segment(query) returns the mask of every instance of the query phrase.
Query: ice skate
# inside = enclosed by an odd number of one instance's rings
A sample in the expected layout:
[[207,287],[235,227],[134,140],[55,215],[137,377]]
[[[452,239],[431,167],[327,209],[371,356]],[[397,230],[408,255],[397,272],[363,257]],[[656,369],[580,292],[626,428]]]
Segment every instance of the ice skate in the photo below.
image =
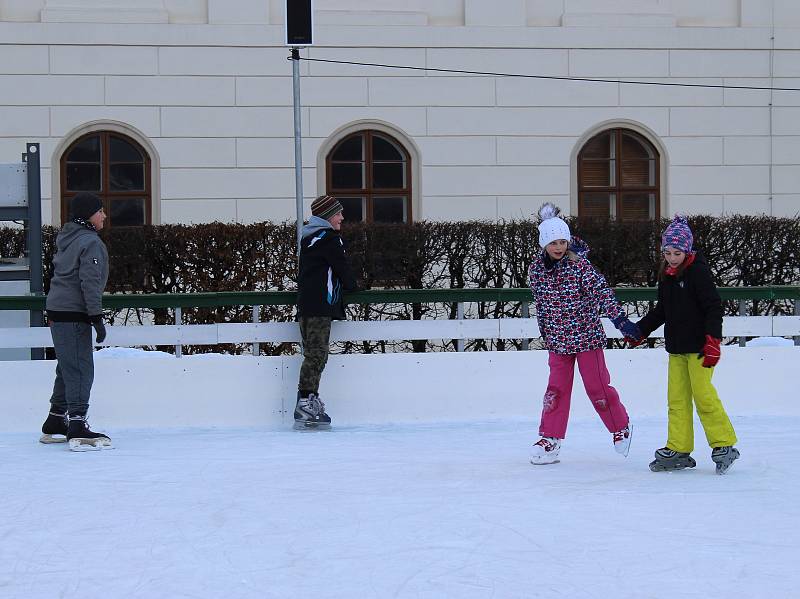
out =
[[67,435],[67,439],[69,443],[69,449],[73,451],[87,451],[109,449],[113,448],[110,438],[104,434],[91,431],[84,415],[76,415],[74,416],[69,416],[69,425]]
[[63,443],[67,442],[67,435],[68,429],[67,418],[67,414],[51,411],[42,426],[42,434],[39,440],[41,443],[48,444]]
[[331,426],[331,418],[326,414],[324,404],[319,398],[318,394],[313,393],[309,393],[307,397],[302,397],[298,394],[297,402],[294,412],[294,430],[328,430]]
[[532,446],[530,458],[530,462],[535,465],[541,465],[557,463],[561,445],[561,440],[553,437],[542,437],[539,441]]
[[691,457],[689,453],[677,452],[665,447],[655,451],[655,460],[650,463],[649,468],[654,472],[681,470],[687,468],[694,468],[696,464],[695,460]]
[[612,437],[614,446],[616,452],[626,457],[628,456],[630,448],[632,429],[630,423],[628,426],[614,433]]
[[717,447],[712,449],[712,459],[716,465],[716,474],[721,475],[725,474],[735,460],[740,457],[740,452],[735,447],[729,446],[725,446],[723,447]]

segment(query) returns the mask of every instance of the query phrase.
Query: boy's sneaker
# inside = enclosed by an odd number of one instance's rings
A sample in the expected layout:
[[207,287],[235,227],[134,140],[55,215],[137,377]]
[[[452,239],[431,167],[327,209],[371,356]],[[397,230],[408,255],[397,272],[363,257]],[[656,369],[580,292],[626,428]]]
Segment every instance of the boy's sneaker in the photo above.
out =
[[558,455],[560,451],[561,444],[561,440],[553,437],[543,437],[532,446],[530,458],[530,462],[535,465],[541,465],[555,463],[558,461]]
[[716,473],[720,475],[725,474],[735,460],[740,457],[740,452],[735,447],[729,446],[725,446],[723,447],[717,447],[712,449],[712,459],[716,465]]
[[294,412],[294,430],[323,429],[329,429],[331,425],[331,419],[325,412],[325,408],[324,404],[316,393],[309,393],[307,397],[302,397],[298,394],[297,402]]
[[681,470],[687,468],[694,468],[696,464],[695,460],[691,457],[689,453],[677,452],[666,447],[659,449],[655,451],[655,460],[649,464],[651,471],[655,472]]
[[68,425],[66,412],[62,413],[54,411],[50,411],[47,418],[42,426],[42,435],[38,441],[45,444],[63,443],[67,442]]
[[627,458],[629,452],[631,440],[632,427],[630,425],[614,433],[612,437],[615,451]]
[[70,415],[67,435],[67,439],[69,443],[69,449],[73,451],[84,451],[108,449],[113,449],[110,438],[104,434],[91,431],[84,415]]

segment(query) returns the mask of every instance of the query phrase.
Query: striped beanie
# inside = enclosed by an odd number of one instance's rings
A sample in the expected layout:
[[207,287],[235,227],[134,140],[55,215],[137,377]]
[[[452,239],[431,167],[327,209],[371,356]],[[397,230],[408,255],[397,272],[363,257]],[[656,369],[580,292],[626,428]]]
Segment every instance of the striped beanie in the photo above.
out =
[[661,245],[663,250],[668,247],[673,248],[685,253],[691,253],[693,244],[693,235],[686,217],[677,213],[673,220],[667,227],[662,235]]
[[314,200],[311,205],[311,211],[313,216],[316,216],[326,220],[343,211],[343,206],[335,197],[328,195],[322,195]]

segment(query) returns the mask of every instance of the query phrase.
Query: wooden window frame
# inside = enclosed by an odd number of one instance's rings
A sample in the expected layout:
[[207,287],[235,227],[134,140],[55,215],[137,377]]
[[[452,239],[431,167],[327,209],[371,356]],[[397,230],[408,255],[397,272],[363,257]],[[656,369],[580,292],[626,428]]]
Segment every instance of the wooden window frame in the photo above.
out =
[[[578,216],[581,216],[584,200],[584,193],[602,193],[615,194],[616,213],[609,217],[619,219],[622,212],[622,199],[624,194],[638,193],[643,194],[654,194],[655,199],[652,219],[658,219],[660,215],[661,156],[657,148],[643,135],[632,129],[621,127],[601,131],[586,141],[578,154],[577,162],[578,192]],[[584,153],[589,144],[598,137],[609,133],[614,136],[615,152],[614,158],[615,162],[614,177],[615,185],[603,186],[585,186],[584,181]],[[645,186],[638,185],[628,186],[623,185],[622,172],[625,158],[622,154],[622,140],[624,134],[631,135],[653,152],[655,177],[653,185]],[[602,159],[587,159],[592,162],[602,162]],[[611,161],[610,157],[606,162]]]
[[[101,180],[100,191],[90,191],[101,198],[107,217],[105,228],[110,228],[114,226],[111,214],[111,202],[116,199],[133,198],[144,198],[145,204],[145,225],[152,225],[152,165],[150,155],[135,139],[115,131],[102,130],[91,132],[81,136],[74,141],[64,150],[59,161],[60,177],[60,185],[61,225],[69,220],[69,201],[79,192],[67,190],[67,157],[76,146],[87,139],[99,136],[101,145],[101,155],[100,162]],[[110,138],[117,138],[131,145],[139,151],[144,158],[144,190],[136,191],[111,191],[110,186]],[[125,225],[126,229],[141,225]]]
[[[335,144],[328,153],[325,160],[326,170],[326,194],[336,197],[364,196],[366,200],[365,214],[363,222],[372,223],[374,210],[374,196],[406,196],[407,223],[413,222],[413,197],[412,164],[411,155],[402,143],[393,136],[383,131],[372,129],[363,129],[351,133],[344,137]],[[405,180],[406,184],[404,188],[386,188],[374,189],[373,184],[372,168],[373,160],[372,156],[373,140],[374,135],[388,139],[400,149],[403,155],[405,163]],[[364,136],[364,158],[363,162],[365,170],[364,176],[365,188],[333,189],[333,161],[332,156],[341,145],[355,137]],[[354,163],[363,161],[348,161]]]

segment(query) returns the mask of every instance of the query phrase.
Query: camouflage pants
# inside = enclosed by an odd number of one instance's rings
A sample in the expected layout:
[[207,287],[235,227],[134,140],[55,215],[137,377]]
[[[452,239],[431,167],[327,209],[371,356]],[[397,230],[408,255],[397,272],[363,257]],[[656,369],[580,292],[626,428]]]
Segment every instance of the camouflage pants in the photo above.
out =
[[298,390],[302,392],[309,392],[318,393],[320,378],[328,359],[331,324],[331,317],[301,317],[299,321],[304,359],[301,366],[299,378]]

